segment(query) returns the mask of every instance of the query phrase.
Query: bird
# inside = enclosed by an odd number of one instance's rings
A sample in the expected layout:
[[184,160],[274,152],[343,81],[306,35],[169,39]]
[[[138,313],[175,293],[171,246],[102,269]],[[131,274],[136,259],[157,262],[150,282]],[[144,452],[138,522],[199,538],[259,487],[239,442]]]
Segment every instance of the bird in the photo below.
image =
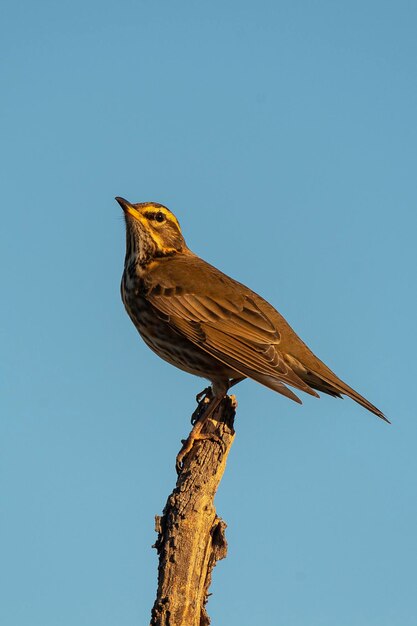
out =
[[301,404],[293,388],[319,398],[319,391],[335,397],[347,396],[389,424],[387,417],[374,405],[343,381],[312,352],[275,308],[258,294],[200,258],[188,248],[176,216],[165,206],[155,202],[132,203],[121,197],[115,197],[124,212],[126,228],[126,250],[121,287],[122,300],[129,316],[145,342],[158,356],[181,370],[208,379],[211,384],[211,414],[230,388],[247,377]]

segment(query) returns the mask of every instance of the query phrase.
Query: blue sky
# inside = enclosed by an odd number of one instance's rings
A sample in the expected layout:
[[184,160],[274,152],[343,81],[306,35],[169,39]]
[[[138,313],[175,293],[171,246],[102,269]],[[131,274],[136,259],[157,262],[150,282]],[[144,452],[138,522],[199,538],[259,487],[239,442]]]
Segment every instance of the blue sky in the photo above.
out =
[[350,400],[305,397],[301,407],[249,380],[238,386],[237,436],[215,504],[228,525],[229,556],[215,569],[209,612],[216,626],[250,626],[261,623],[295,626],[412,626],[416,625],[417,471],[416,366],[416,164],[417,160],[416,5],[410,2],[180,2],[105,1],[37,2],[4,0],[1,9],[1,167],[3,203],[0,245],[3,296],[1,305],[0,458],[1,623],[10,626],[124,626],[147,623],[155,594],[157,565],[153,524],[175,482],[174,461],[194,407],[194,396],[205,384],[157,359],[140,340],[123,309],[118,292],[124,253],[124,224],[115,196],[167,204],[178,216],[191,249],[267,298],[329,367],[385,412],[394,424],[388,426]]

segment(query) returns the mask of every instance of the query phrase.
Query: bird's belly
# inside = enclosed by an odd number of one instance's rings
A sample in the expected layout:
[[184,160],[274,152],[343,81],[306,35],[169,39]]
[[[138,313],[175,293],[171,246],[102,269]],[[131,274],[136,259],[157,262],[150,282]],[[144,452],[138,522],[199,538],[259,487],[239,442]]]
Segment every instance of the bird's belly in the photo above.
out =
[[221,378],[227,380],[241,375],[194,344],[178,332],[166,321],[160,318],[154,311],[151,305],[144,299],[136,295],[132,301],[127,296],[123,299],[127,311],[134,324],[147,346],[161,358],[171,364],[182,370],[197,376],[200,376],[212,381]]

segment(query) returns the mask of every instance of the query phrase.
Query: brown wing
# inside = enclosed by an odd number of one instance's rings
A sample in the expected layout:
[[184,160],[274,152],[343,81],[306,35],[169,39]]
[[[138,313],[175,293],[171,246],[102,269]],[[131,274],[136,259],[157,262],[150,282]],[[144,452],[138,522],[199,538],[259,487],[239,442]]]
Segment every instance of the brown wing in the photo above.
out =
[[372,412],[388,422],[382,412],[340,379],[320,360],[311,351],[297,335],[282,316],[266,301],[243,285],[235,281],[191,253],[170,258],[168,262],[161,260],[149,273],[147,286],[148,290],[147,297],[157,311],[169,318],[172,325],[188,339],[213,356],[243,374],[298,401],[298,398],[289,390],[282,391],[283,382],[317,397],[315,389],[337,397],[346,394]]
[[[283,393],[283,382],[317,397],[316,392],[295,373],[285,361],[279,349],[281,338],[279,331],[267,316],[257,306],[250,291],[230,279],[196,257],[193,258],[192,272],[188,272],[185,264],[179,262],[180,256],[174,264],[172,258],[165,268],[169,271],[161,271],[161,264],[157,264],[159,271],[149,272],[147,298],[157,311],[168,317],[172,326],[179,332],[202,349],[244,375]],[[299,399],[287,389],[285,394],[295,400]],[[173,285],[181,284],[181,289]]]

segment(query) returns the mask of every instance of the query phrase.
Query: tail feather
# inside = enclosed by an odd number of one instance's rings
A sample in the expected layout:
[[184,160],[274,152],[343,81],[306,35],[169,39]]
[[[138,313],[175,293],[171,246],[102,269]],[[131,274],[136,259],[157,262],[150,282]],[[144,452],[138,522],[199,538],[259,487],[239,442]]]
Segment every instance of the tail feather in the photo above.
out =
[[356,402],[388,423],[390,423],[386,417],[378,408],[340,379],[326,366],[319,359],[315,358],[316,363],[307,368],[297,359],[291,355],[286,354],[284,358],[287,363],[295,372],[302,379],[313,388],[336,397],[342,397],[342,394],[348,396]]

